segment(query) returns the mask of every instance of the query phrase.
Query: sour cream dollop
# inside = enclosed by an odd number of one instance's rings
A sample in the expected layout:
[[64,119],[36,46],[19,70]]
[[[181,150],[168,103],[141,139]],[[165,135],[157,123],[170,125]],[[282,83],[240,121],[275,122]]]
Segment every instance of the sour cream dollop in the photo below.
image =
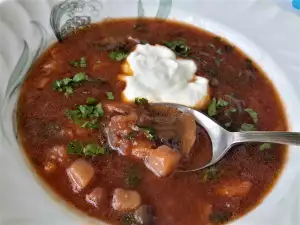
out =
[[196,76],[197,66],[193,60],[183,59],[177,59],[175,53],[167,47],[159,45],[144,45],[138,44],[133,52],[130,53],[123,67],[123,74],[120,78],[126,82],[126,87],[123,94],[127,101],[133,101],[137,98],[145,98],[150,102],[160,102],[177,103],[191,107],[202,108],[206,106],[209,99],[209,80],[203,77]]

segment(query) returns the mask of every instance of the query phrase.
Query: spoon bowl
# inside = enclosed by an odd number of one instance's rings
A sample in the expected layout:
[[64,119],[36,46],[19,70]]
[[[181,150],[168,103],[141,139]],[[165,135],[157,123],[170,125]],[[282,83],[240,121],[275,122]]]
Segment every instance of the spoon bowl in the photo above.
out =
[[211,140],[212,146],[212,157],[210,161],[205,165],[200,166],[197,168],[185,170],[179,170],[182,172],[192,172],[200,170],[213,165],[223,158],[228,151],[235,145],[240,143],[253,142],[272,143],[283,144],[300,145],[300,132],[288,132],[266,131],[229,132],[225,129],[216,122],[204,114],[196,110],[183,105],[172,103],[155,103],[156,105],[159,104],[168,107],[172,107],[177,109],[182,112],[189,113],[194,116],[196,122],[204,128],[208,134]]

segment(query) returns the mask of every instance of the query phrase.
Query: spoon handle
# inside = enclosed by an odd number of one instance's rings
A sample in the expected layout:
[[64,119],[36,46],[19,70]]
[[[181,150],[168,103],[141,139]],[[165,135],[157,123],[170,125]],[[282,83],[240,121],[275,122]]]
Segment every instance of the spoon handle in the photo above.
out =
[[261,142],[274,143],[283,144],[300,145],[300,133],[298,132],[278,132],[258,131],[254,131],[252,132],[233,132],[233,143],[237,143],[254,142]]

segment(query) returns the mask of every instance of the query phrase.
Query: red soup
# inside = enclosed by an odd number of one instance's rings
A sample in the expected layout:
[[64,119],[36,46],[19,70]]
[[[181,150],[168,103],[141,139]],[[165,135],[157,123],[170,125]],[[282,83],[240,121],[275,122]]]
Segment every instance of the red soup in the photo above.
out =
[[225,128],[231,131],[270,130],[288,130],[281,102],[272,84],[259,68],[236,48],[221,38],[188,25],[165,20],[143,19],[123,19],[121,20],[109,20],[98,24],[94,24],[71,35],[48,49],[32,67],[22,87],[18,107],[18,130],[21,144],[36,171],[49,186],[70,204],[88,214],[113,224],[136,225],[200,225],[222,224],[242,216],[258,204],[271,189],[284,165],[286,150],[285,146],[265,144],[244,144],[235,147],[216,165],[195,173],[179,173],[177,169],[181,167],[191,167],[208,162],[211,157],[211,142],[205,131],[197,125],[191,115],[167,108],[155,106],[146,98],[127,99],[124,91],[128,85],[120,76],[125,70],[132,74],[133,69],[126,58],[139,46],[165,46],[175,54],[177,59],[190,60],[197,70],[194,77],[190,82],[202,77],[209,81],[207,94],[198,108]]

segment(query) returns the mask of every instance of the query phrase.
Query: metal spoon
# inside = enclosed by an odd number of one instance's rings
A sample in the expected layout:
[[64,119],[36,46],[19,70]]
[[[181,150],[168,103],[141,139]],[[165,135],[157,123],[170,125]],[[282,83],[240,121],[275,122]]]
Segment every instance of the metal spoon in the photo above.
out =
[[169,107],[173,107],[183,112],[187,112],[192,114],[195,118],[196,122],[200,124],[207,132],[211,139],[212,147],[212,157],[211,161],[207,164],[201,167],[193,169],[188,170],[184,170],[184,172],[190,172],[200,170],[215,164],[235,145],[240,143],[251,142],[275,143],[282,144],[300,145],[300,133],[296,132],[276,132],[262,131],[240,132],[230,132],[226,130],[214,121],[204,114],[198,111],[188,107],[179,104],[167,103],[154,103]]

